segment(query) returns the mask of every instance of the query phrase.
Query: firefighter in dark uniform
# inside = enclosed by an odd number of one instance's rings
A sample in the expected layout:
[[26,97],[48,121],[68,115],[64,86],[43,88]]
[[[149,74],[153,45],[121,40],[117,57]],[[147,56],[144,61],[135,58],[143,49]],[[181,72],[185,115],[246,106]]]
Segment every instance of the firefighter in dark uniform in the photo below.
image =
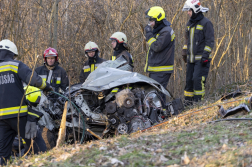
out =
[[[165,15],[164,9],[158,6],[154,6],[149,9],[145,12],[147,18],[149,18],[149,24],[145,28],[145,34],[146,40],[149,45],[144,71],[149,73],[149,77],[155,80],[161,84],[165,88],[166,88],[169,80],[174,68],[174,60],[175,38],[175,34],[172,28],[170,27],[171,23],[166,20]],[[164,94],[160,94],[163,99],[163,106],[166,101],[166,97]]]
[[85,46],[84,48],[85,52],[85,56],[89,58],[88,59],[84,64],[84,66],[82,70],[81,69],[80,78],[79,76],[80,83],[84,83],[90,73],[94,71],[102,62],[106,61],[106,60],[99,57],[99,49],[98,45],[94,42],[89,41]]
[[127,60],[127,64],[131,65],[130,66],[129,71],[133,71],[133,58],[131,54],[128,52],[129,48],[127,44],[128,42],[127,37],[124,33],[120,32],[114,32],[116,33],[112,34],[110,38],[112,47],[113,47],[114,52],[112,58],[112,60],[115,60],[121,56],[125,56],[123,57]]
[[[36,125],[38,118],[40,118],[40,113],[30,109],[27,105],[25,99],[19,108],[24,93],[23,82],[27,84],[29,81],[32,74],[32,70],[23,63],[14,59],[14,57],[18,55],[17,47],[14,43],[7,39],[0,41],[0,165],[6,164],[6,162],[10,157],[12,148],[12,144],[14,139],[18,132],[17,125],[17,118],[19,110],[20,109],[19,129],[21,137],[25,140],[26,144],[29,146],[32,138],[36,137],[37,133],[37,125]],[[49,84],[40,78],[35,71],[31,80],[30,85],[37,87],[46,91],[52,90]],[[34,144],[35,148],[37,146]]]
[[185,100],[185,105],[192,105],[193,101],[197,102],[203,100],[205,93],[205,85],[209,70],[210,66],[211,56],[211,52],[214,46],[214,31],[213,26],[210,20],[203,16],[203,12],[207,12],[209,8],[203,8],[198,0],[187,0],[183,8],[183,11],[188,11],[188,15],[190,16],[190,19],[186,25],[185,42],[182,53],[183,59],[187,64],[186,77],[186,84],[184,92]]
[[37,68],[35,70],[39,76],[43,78],[43,80],[48,82],[53,87],[56,92],[58,92],[60,87],[64,92],[69,85],[69,82],[66,71],[61,67],[59,65],[58,58],[58,54],[56,50],[56,49],[49,47],[49,48],[45,50],[43,55],[44,61],[44,65]]

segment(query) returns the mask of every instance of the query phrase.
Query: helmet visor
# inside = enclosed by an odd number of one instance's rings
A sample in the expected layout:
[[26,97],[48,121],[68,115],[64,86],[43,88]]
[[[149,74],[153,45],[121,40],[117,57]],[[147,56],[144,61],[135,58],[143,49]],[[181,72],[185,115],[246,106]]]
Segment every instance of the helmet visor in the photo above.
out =
[[89,52],[94,52],[98,50],[97,48],[91,48],[93,49],[88,49],[84,51],[88,53]]
[[48,54],[44,57],[57,57],[57,55],[55,54]]
[[183,7],[182,11],[188,11],[192,8],[190,6],[185,3],[184,7]]

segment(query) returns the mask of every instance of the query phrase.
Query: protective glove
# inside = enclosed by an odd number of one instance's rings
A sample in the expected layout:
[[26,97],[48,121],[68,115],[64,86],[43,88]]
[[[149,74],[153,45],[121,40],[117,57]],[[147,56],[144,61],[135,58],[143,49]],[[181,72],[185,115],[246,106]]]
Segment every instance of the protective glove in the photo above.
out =
[[151,32],[152,30],[152,28],[148,25],[146,25],[144,29],[145,31],[145,33]]
[[202,66],[206,66],[209,61],[209,60],[203,57],[202,56],[201,61]]
[[43,92],[46,96],[50,91],[54,91],[54,88],[48,84],[48,87],[47,85],[43,91]]
[[184,62],[187,63],[187,55],[182,55],[183,59]]
[[25,138],[30,139],[32,139],[36,137],[37,131],[37,126],[36,122],[33,122],[27,121],[25,128]]

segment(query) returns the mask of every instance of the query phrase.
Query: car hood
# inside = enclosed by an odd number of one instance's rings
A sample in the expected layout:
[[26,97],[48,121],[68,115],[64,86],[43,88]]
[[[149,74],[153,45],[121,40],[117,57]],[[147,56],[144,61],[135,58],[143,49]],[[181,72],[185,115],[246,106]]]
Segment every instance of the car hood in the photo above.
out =
[[84,89],[94,91],[101,91],[111,89],[122,85],[134,83],[145,83],[150,85],[154,87],[158,90],[170,97],[170,93],[160,84],[156,81],[148,77],[143,75],[136,72],[132,72],[123,70],[121,69],[125,69],[125,65],[128,65],[127,62],[124,57],[120,57],[114,61],[109,60],[109,61],[104,62],[94,71],[89,75],[85,82],[81,85],[81,89]]

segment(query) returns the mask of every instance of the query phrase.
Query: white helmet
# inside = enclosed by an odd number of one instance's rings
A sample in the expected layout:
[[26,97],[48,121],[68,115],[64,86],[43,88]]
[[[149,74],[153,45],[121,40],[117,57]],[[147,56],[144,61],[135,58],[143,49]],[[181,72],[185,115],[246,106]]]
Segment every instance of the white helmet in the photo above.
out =
[[209,9],[207,8],[202,7],[200,1],[198,0],[187,0],[185,3],[183,8],[182,11],[189,11],[191,9],[195,12],[193,13],[197,13],[196,14],[200,12],[208,12]]
[[99,48],[97,44],[94,42],[89,41],[85,46],[84,48],[85,52],[85,56],[88,57],[87,52],[94,51],[98,51],[99,53]]
[[119,43],[123,43],[127,44],[128,40],[127,42],[127,38],[125,34],[121,32],[116,32],[113,34],[112,35],[110,38],[110,40],[114,40],[113,39],[115,40]]
[[8,39],[3,39],[5,40],[0,41],[0,50],[3,49],[8,50],[15,54],[16,55],[18,55],[17,47],[16,46],[13,42]]

